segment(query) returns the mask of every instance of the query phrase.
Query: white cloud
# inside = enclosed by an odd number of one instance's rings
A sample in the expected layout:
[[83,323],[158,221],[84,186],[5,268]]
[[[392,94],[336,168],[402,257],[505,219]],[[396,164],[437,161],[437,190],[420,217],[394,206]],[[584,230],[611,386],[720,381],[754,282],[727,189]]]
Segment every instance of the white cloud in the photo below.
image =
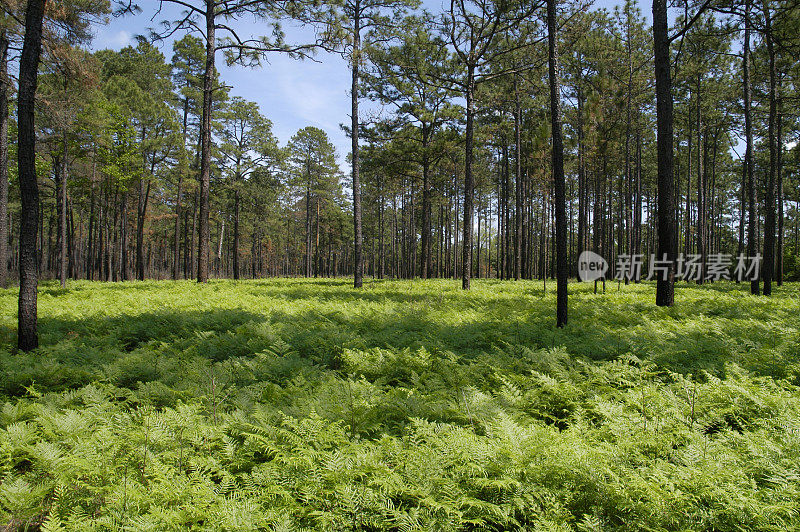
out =
[[106,49],[111,49],[118,50],[132,43],[132,35],[129,31],[123,30],[113,30],[109,27],[105,27],[101,27],[93,42],[92,48],[97,50]]

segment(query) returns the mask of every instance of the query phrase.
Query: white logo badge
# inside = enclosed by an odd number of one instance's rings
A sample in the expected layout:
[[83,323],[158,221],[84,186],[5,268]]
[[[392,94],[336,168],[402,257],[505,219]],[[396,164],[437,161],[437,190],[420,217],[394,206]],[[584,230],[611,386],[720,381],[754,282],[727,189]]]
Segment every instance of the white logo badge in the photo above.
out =
[[580,254],[578,264],[578,275],[581,281],[586,282],[591,282],[602,278],[608,270],[608,262],[599,255],[591,251],[586,250]]

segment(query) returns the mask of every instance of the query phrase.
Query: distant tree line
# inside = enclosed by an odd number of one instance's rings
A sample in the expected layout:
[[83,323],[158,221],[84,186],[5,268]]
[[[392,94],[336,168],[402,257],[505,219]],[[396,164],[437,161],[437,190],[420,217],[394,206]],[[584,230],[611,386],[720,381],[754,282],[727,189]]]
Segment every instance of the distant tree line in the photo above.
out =
[[[364,275],[377,278],[452,277],[469,289],[471,278],[559,279],[559,325],[566,323],[566,279],[577,274],[579,254],[589,249],[611,260],[621,254],[662,255],[727,253],[763,256],[761,278],[750,290],[770,294],[773,285],[800,276],[800,151],[797,147],[800,9],[790,0],[739,3],[686,1],[670,28],[665,0],[654,0],[652,27],[631,0],[613,10],[589,9],[579,2],[531,1],[454,2],[440,14],[421,13],[413,0],[350,0],[324,3],[199,0],[176,2],[184,13],[121,51],[88,52],[92,27],[110,15],[148,16],[131,3],[2,0],[0,35],[0,237],[0,282],[18,274],[21,282],[20,319],[35,312],[35,282],[39,278],[115,281],[220,277],[353,276],[356,288]],[[268,110],[233,95],[216,71],[217,54],[232,62],[254,67],[274,52],[299,57],[331,52],[344,55],[352,73],[349,174],[342,174],[334,147],[322,129],[303,127],[282,147],[272,133]],[[264,37],[242,39],[236,21],[252,15],[274,26],[287,18],[317,27],[316,42],[289,44],[277,30]],[[657,304],[672,305],[674,278],[659,284]],[[376,120],[358,112],[363,100],[385,108]],[[170,57],[157,45],[171,37]]]

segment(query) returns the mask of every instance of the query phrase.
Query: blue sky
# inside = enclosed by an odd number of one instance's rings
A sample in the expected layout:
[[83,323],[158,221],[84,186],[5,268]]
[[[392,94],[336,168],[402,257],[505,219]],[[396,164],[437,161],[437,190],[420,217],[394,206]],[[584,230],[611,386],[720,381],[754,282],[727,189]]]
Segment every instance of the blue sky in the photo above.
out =
[[[227,67],[221,54],[216,61],[223,81],[232,87],[231,94],[259,103],[262,113],[272,121],[274,132],[283,146],[297,130],[310,125],[324,129],[337,148],[340,165],[346,168],[345,157],[349,152],[350,141],[338,125],[349,122],[350,106],[350,83],[349,70],[345,61],[338,55],[319,53],[314,61],[299,61],[290,59],[282,54],[272,54],[261,68],[251,69],[237,66]],[[141,14],[113,19],[106,25],[96,27],[92,48],[97,50],[108,48],[117,50],[134,43],[136,34],[148,34],[148,28],[158,27],[161,20],[178,17],[180,10],[166,7],[161,14],[156,14],[159,4],[158,0],[140,0]],[[258,35],[269,31],[255,20],[244,20],[237,23],[236,28],[240,35]],[[314,34],[308,28],[284,25],[287,42],[302,42]],[[378,108],[368,102],[362,102],[361,117],[380,112]],[[172,39],[159,45],[168,62],[172,55]],[[423,3],[430,12],[441,11],[440,0],[428,0]],[[610,9],[618,3],[613,0],[596,0],[595,7],[602,6]],[[644,14],[649,17],[649,5],[641,7]]]

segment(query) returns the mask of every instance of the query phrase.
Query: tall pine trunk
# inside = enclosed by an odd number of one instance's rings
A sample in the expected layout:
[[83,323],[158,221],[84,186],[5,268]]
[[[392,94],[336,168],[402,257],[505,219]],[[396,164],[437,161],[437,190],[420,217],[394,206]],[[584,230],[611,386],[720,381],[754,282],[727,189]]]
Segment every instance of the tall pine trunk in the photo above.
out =
[[777,230],[776,265],[776,282],[777,286],[782,286],[783,282],[784,268],[784,211],[783,170],[783,136],[782,132],[783,124],[783,101],[780,80],[779,80],[776,124],[777,148],[776,176],[777,180],[776,184],[777,192],[777,214],[778,226]]
[[176,196],[175,217],[173,243],[173,254],[174,258],[173,267],[173,280],[178,280],[180,277],[180,230],[181,208],[183,179],[187,164],[185,142],[186,144],[186,135],[188,120],[189,98],[185,97],[183,107],[183,122],[181,152],[181,157],[179,165],[178,178]]
[[705,144],[703,140],[701,121],[701,78],[698,72],[697,79],[696,124],[697,140],[697,155],[696,159],[697,173],[697,251],[701,258],[700,267],[700,273],[697,281],[698,285],[703,283],[705,275],[706,240],[705,235],[705,204],[706,200],[705,196],[704,167],[706,160]]
[[211,0],[206,0],[206,56],[205,69],[203,77],[203,100],[201,130],[201,158],[199,204],[197,275],[197,281],[202,283],[207,282],[209,270],[209,250],[210,246],[209,205],[211,150],[211,118],[216,45],[215,38],[215,7],[218,2]]
[[768,95],[769,105],[768,128],[769,164],[768,170],[765,197],[764,245],[762,274],[763,284],[763,294],[767,296],[771,295],[775,261],[775,195],[777,160],[776,124],[777,114],[777,77],[776,56],[773,39],[771,14],[768,5],[770,0],[764,0],[765,33],[764,38],[767,48],[769,72],[768,79]]
[[307,185],[306,194],[306,232],[305,239],[306,247],[305,252],[304,273],[305,278],[311,277],[312,271],[312,230],[311,197],[311,181],[310,183],[311,176],[309,175],[309,181]]
[[67,174],[67,142],[66,131],[62,138],[63,145],[61,157],[58,159],[57,180],[57,215],[58,221],[57,232],[57,252],[58,278],[62,288],[66,287],[67,273],[67,196],[66,192]]
[[564,327],[567,322],[567,289],[568,275],[567,248],[567,231],[565,185],[561,123],[560,95],[556,25],[556,0],[547,0],[548,51],[549,63],[550,101],[552,136],[552,155],[555,210],[555,220],[557,299],[556,317],[557,327]]
[[[753,142],[751,108],[750,63],[750,0],[746,0],[744,22],[745,26],[743,48],[743,82],[744,104],[745,136],[745,158],[744,162],[747,186],[748,218],[747,243],[747,253],[750,258],[755,257],[757,245],[755,199],[755,187],[753,165]],[[760,291],[760,283],[758,278],[751,280],[751,294],[758,295]]]
[[[233,250],[233,276],[234,280],[238,280],[240,277],[240,263],[239,258],[240,236],[240,191],[237,178],[236,188],[234,190],[234,227]],[[255,239],[255,235],[253,235],[253,239]]]
[[360,0],[355,0],[355,12],[353,32],[352,70],[351,87],[351,120],[352,162],[352,180],[354,227],[354,288],[361,288],[363,283],[362,219],[359,167],[359,102],[358,98],[359,66],[361,49],[360,32]]
[[20,284],[18,307],[18,347],[25,352],[38,347],[37,321],[37,256],[36,245],[39,210],[39,194],[35,163],[35,135],[34,108],[38,77],[38,67],[40,58],[45,0],[28,0],[25,21],[25,34],[19,68],[18,119],[18,172],[21,201],[19,270]]
[[0,289],[8,286],[8,239],[9,231],[8,208],[8,101],[10,81],[8,77],[8,57],[9,41],[4,30],[0,34]]
[[673,167],[673,105],[670,68],[670,43],[668,33],[667,0],[653,0],[653,23],[657,121],[657,181],[658,203],[657,210],[658,232],[657,261],[665,258],[669,263],[667,274],[658,276],[656,290],[656,305],[661,306],[671,306],[674,302],[675,261],[677,253],[677,240],[675,210],[675,193]]
[[423,143],[422,144],[423,153],[422,162],[423,186],[423,203],[422,207],[423,211],[421,243],[422,248],[421,267],[421,278],[426,279],[432,276],[431,236],[431,201],[430,166],[428,154],[429,133],[427,125],[423,123],[422,128]]
[[144,227],[151,183],[149,179],[145,187],[144,181],[140,180],[139,194],[137,206],[137,221],[136,244],[136,276],[138,281],[143,281],[145,277],[144,242]]
[[515,148],[515,214],[514,271],[514,279],[519,281],[522,271],[523,206],[522,187],[522,153],[521,130],[521,109],[517,78],[515,75],[514,84],[515,107],[514,120]]
[[474,186],[472,169],[474,121],[474,67],[470,65],[468,69],[466,88],[465,94],[466,98],[465,164],[465,183],[463,213],[462,274],[462,289],[470,290],[472,257],[472,221]]

